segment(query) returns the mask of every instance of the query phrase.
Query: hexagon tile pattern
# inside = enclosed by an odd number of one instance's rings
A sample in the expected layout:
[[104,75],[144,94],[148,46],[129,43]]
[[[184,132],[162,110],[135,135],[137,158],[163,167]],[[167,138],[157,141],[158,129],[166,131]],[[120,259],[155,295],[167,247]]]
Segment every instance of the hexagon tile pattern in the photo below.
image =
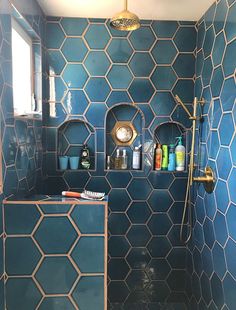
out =
[[[235,22],[236,2],[221,0],[214,3],[199,22],[198,27],[199,34],[197,47],[196,86],[195,93],[202,94],[208,100],[204,110],[204,121],[202,125],[203,138],[200,145],[201,149],[206,149],[205,163],[213,168],[216,174],[217,180],[213,195],[205,194],[201,187],[196,189],[195,212],[195,219],[193,225],[193,236],[190,247],[192,254],[188,259],[193,261],[193,266],[189,265],[187,269],[189,283],[193,283],[193,291],[188,294],[190,301],[191,309],[235,309],[235,291],[236,283],[235,262],[234,258],[236,253],[236,197],[235,193],[236,175],[235,157],[236,151],[235,143],[236,135],[236,103],[235,58],[233,54],[236,49],[236,37]],[[178,66],[179,60],[174,67]]]
[[[109,234],[109,280],[108,297],[110,307],[117,304],[121,307],[125,304],[134,304],[139,302],[162,302],[172,300],[173,304],[186,301],[184,282],[180,272],[185,273],[185,266],[177,263],[172,267],[172,262],[175,255],[181,263],[187,257],[183,246],[179,244],[175,234],[179,229],[180,217],[172,206],[175,198],[183,200],[182,194],[178,195],[178,187],[184,187],[186,174],[175,180],[175,174],[170,174],[166,176],[153,173],[150,158],[145,155],[143,172],[104,172],[105,145],[104,136],[109,139],[114,120],[132,121],[138,129],[141,125],[141,113],[144,115],[146,132],[145,144],[152,145],[152,136],[156,126],[165,118],[190,125],[186,114],[176,112],[176,103],[173,97],[176,88],[183,93],[187,84],[188,95],[185,101],[191,104],[193,97],[195,56],[193,45],[196,33],[195,22],[145,22],[140,29],[129,34],[112,30],[109,26],[108,20],[89,20],[61,18],[51,21],[49,17],[47,25],[49,37],[51,24],[54,28],[56,23],[66,34],[55,58],[62,54],[65,62],[60,61],[57,67],[51,60],[54,70],[63,81],[63,88],[55,91],[65,95],[58,104],[64,108],[58,111],[58,123],[48,115],[44,124],[50,134],[48,141],[48,151],[45,155],[47,163],[45,167],[51,193],[55,194],[66,188],[75,189],[86,187],[92,190],[106,191],[110,196]],[[54,168],[57,161],[57,152],[55,142],[57,138],[56,133],[67,115],[67,120],[81,119],[90,124],[95,130],[97,142],[97,149],[91,149],[96,159],[95,169],[89,170],[83,183],[81,172],[68,171],[59,175]],[[61,144],[63,150],[77,150],[81,143],[76,128],[72,133],[73,120],[65,131]],[[83,259],[76,251],[80,247],[87,251],[86,240],[80,239],[71,254],[77,266],[83,270],[91,270],[91,263],[84,264]],[[125,109],[113,106],[120,103],[134,103],[140,111],[139,115],[133,114],[134,109],[127,105]],[[71,215],[74,221],[78,222],[83,210],[75,209]],[[72,26],[81,23],[81,33],[69,33],[76,27]],[[175,277],[181,288],[177,293],[173,284]],[[40,226],[44,225],[43,221],[35,233],[36,240],[40,237]],[[113,152],[115,148],[112,141],[109,152]],[[72,46],[77,46],[81,53],[74,50]],[[188,39],[188,32],[191,39],[182,40],[182,35]],[[170,276],[175,269],[181,271]],[[104,127],[107,114],[107,131]],[[86,132],[82,131],[80,137],[86,136]],[[141,128],[140,135],[137,139],[137,144],[141,137]],[[56,49],[49,47],[51,53]],[[173,286],[173,296],[170,290]]]
[[[104,298],[104,260],[105,245],[108,239],[104,235],[106,228],[105,223],[106,203],[96,204],[84,204],[75,205],[70,202],[66,203],[60,202],[57,196],[56,200],[52,198],[50,203],[41,201],[37,204],[9,203],[4,204],[4,209],[7,216],[6,227],[5,255],[6,261],[6,307],[11,310],[55,309],[76,309],[87,310],[99,300],[99,309],[103,310]],[[43,200],[50,197],[41,195]],[[36,217],[35,210],[41,215]],[[36,195],[36,201],[41,198]],[[33,216],[37,221],[31,221]],[[15,230],[11,227],[15,224]]]

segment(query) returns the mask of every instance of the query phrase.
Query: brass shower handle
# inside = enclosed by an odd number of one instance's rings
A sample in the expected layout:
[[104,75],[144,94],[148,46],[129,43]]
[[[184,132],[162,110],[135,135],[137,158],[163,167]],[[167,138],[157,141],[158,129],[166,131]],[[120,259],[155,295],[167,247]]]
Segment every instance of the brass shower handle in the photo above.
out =
[[212,193],[214,189],[215,182],[215,178],[214,173],[211,167],[209,167],[209,166],[205,168],[205,175],[199,177],[195,177],[194,176],[193,181],[200,183],[203,183],[204,185],[205,190],[209,193]]

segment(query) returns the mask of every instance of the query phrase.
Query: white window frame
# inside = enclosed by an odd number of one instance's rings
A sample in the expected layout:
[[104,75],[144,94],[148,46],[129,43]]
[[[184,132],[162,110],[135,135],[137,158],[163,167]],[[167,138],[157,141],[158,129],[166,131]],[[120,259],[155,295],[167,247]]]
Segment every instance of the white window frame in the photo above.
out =
[[[35,101],[34,86],[35,88],[34,82],[35,70],[34,65],[33,44],[33,40],[30,36],[18,22],[13,18],[12,19],[12,29],[18,33],[27,44],[29,44],[30,48],[30,56],[31,56],[29,60],[30,62],[30,92],[31,92],[30,96],[30,100],[31,104],[29,108],[29,110],[23,112],[22,110],[18,109],[18,107],[15,107],[14,100],[14,94],[13,96],[13,100],[14,116],[30,116],[34,114],[40,114],[41,110],[41,108],[37,106]],[[13,77],[14,68],[14,64],[12,61],[12,75]],[[14,82],[13,84],[13,95],[14,93]]]

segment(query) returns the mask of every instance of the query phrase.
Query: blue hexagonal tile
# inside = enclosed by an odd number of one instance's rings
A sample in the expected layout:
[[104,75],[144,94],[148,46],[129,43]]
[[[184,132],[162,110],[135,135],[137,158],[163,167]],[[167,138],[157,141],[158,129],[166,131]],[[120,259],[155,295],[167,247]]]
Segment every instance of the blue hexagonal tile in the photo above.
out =
[[235,38],[236,37],[236,33],[234,27],[231,26],[234,24],[234,19],[236,12],[236,4],[234,3],[229,9],[225,25],[225,31],[226,37],[228,42]]
[[5,217],[6,233],[9,235],[13,235],[20,234],[22,235],[31,234],[35,226],[39,220],[41,215],[36,206],[37,205],[32,205],[28,204],[24,205],[23,204],[19,205],[15,204],[8,204],[10,205],[5,205]]
[[85,90],[88,96],[92,102],[104,102],[108,96],[110,92],[110,87],[105,79],[103,78],[93,77],[95,78],[90,78],[86,86]]
[[175,201],[184,201],[185,197],[185,191],[187,183],[187,179],[181,178],[176,178],[173,183],[172,183],[170,188],[170,192],[172,196]]
[[153,214],[148,223],[147,224],[148,227],[153,235],[166,235],[170,229],[172,225],[172,224],[167,214],[163,214],[159,213],[157,214]]
[[172,41],[170,40],[159,40],[154,46],[151,52],[155,60],[158,65],[163,64],[171,64],[175,58],[177,53],[177,51]]
[[215,194],[217,206],[218,209],[224,213],[225,212],[227,208],[229,203],[229,199],[228,195],[229,195],[227,187],[227,183],[221,180],[218,180],[216,187]]
[[236,85],[235,81],[233,77],[227,79],[226,80],[225,78],[222,91],[220,100],[221,99],[223,111],[232,111],[235,99],[236,99]]
[[60,51],[54,50],[49,50],[47,56],[48,65],[48,69],[49,75],[60,75],[66,63],[65,60],[62,55]]
[[73,310],[75,308],[68,297],[46,297],[40,305],[39,309],[42,310],[52,309],[53,310],[65,310],[65,309],[69,310]]
[[82,273],[103,273],[104,271],[104,237],[81,237],[74,248],[71,254],[72,257],[75,262]]
[[42,249],[46,254],[67,254],[77,237],[77,234],[71,223],[67,217],[49,217],[43,219],[35,233],[34,236],[35,239]]
[[147,247],[152,257],[164,257],[167,255],[171,248],[171,245],[169,241],[166,237],[162,236],[157,236],[152,238]]
[[148,265],[146,269],[146,271],[151,280],[165,280],[171,270],[170,266],[166,259],[161,259],[152,259],[150,263]]
[[151,28],[145,26],[140,28],[136,31],[131,32],[129,39],[133,47],[136,51],[148,51],[152,46],[155,41],[155,37],[151,29]]
[[180,53],[181,52],[192,52],[195,50],[196,44],[196,29],[193,27],[180,27],[177,31],[174,37],[174,41]]
[[215,35],[214,30],[212,25],[210,28],[208,28],[206,32],[204,41],[203,46],[203,51],[205,58],[209,56],[211,53],[215,38]]
[[88,75],[82,64],[67,64],[64,71],[62,76],[65,82],[69,88],[82,88],[86,82],[88,78]]
[[201,276],[200,280],[201,284],[201,289],[202,297],[206,304],[208,305],[210,302],[212,298],[211,289],[210,281],[206,274],[204,272]]
[[133,52],[133,50],[129,42],[125,39],[117,38],[115,39],[113,38],[109,45],[107,49],[107,52],[111,59],[113,63],[127,63],[129,60]]
[[226,226],[226,220],[224,215],[218,211],[217,212],[214,221],[214,228],[216,239],[223,247],[228,237],[228,234]]
[[112,189],[110,193],[109,194],[110,208],[113,212],[117,211],[117,212],[121,211],[125,211],[128,207],[131,201],[131,200],[126,190],[122,189]]
[[216,11],[214,19],[214,23],[213,23],[216,34],[217,34],[223,29],[225,22],[225,20],[228,8],[227,1],[225,0],[221,0],[218,4],[216,10]]
[[151,259],[149,253],[145,247],[141,248],[142,247],[136,248],[132,247],[131,250],[127,256],[126,260],[132,269],[142,269],[146,268]]
[[170,252],[167,257],[167,261],[168,261],[172,269],[185,269],[186,265],[187,253],[185,248],[181,247],[174,247]]
[[216,131],[212,131],[211,133],[211,137],[209,149],[209,157],[213,159],[216,159],[217,155],[219,151],[220,146],[218,132]]
[[226,77],[233,74],[235,70],[236,63],[235,58],[231,55],[234,55],[236,52],[236,41],[234,41],[227,45],[226,50],[224,55],[223,64],[224,73]]
[[102,51],[90,51],[84,63],[91,76],[105,76],[110,65],[110,62],[108,58],[104,52]]
[[66,111],[67,111],[67,114],[80,115],[82,115],[86,109],[89,104],[88,100],[83,90],[69,90],[63,100],[64,101],[62,101]]
[[214,273],[211,279],[211,287],[213,299],[217,307],[220,308],[222,307],[224,303],[224,299],[223,292],[222,283],[218,276]]
[[35,275],[36,280],[39,282],[42,288],[46,294],[68,294],[70,291],[74,283],[78,276],[76,271],[71,263],[67,257],[45,257],[41,265]]
[[106,104],[107,102],[108,107],[110,107],[118,103],[124,102],[129,103],[133,102],[132,101],[127,91],[112,91],[107,99]]
[[151,73],[155,66],[155,64],[151,57],[149,53],[141,52],[136,52],[132,58],[129,64],[130,67],[133,73],[136,77],[148,77]]
[[155,172],[151,172],[148,177],[148,178],[152,185],[154,189],[168,189],[173,180],[173,175],[168,173],[168,174],[157,175]]
[[117,188],[123,188],[127,187],[128,184],[131,179],[131,175],[130,172],[120,172],[120,174],[117,170],[116,172],[110,172],[107,174],[107,178],[112,187]]
[[[20,237],[16,238],[7,238],[5,243],[6,267],[6,271],[8,276],[15,275],[31,275],[33,272],[41,257],[41,255],[39,251],[31,238],[25,237]],[[17,260],[15,259],[17,256]]]
[[177,79],[177,77],[175,73],[170,66],[158,66],[153,73],[151,77],[151,79],[153,83],[157,90],[171,90],[175,83]]
[[227,114],[223,114],[223,116],[220,123],[219,132],[221,144],[225,146],[229,146],[230,142],[232,139],[234,131],[234,123],[232,117],[233,116],[229,113]]
[[236,151],[235,153],[236,145],[236,135],[234,135],[234,137],[230,147],[230,151],[233,164],[236,166]]
[[64,18],[66,17],[62,18],[61,22],[60,22],[65,32],[68,36],[81,36],[88,25],[88,20],[85,18]]
[[175,71],[180,78],[193,78],[193,77],[195,73],[195,58],[193,54],[186,54],[180,53],[177,57],[173,65],[173,67]]
[[74,38],[66,38],[66,39],[61,49],[61,50],[65,57],[68,62],[82,62],[84,59],[88,51],[88,50],[82,38],[78,38],[72,37]]
[[128,67],[124,65],[113,65],[107,76],[108,79],[113,89],[124,89],[128,88],[132,80],[132,75]]
[[100,127],[104,127],[104,123],[105,117],[107,111],[107,107],[102,103],[91,103],[89,106],[88,110],[87,110],[85,115],[89,123],[93,126],[97,128]]
[[80,310],[99,309],[103,309],[104,307],[104,278],[101,276],[95,276],[93,277],[81,277],[72,294],[72,296],[78,306]]
[[235,225],[236,211],[236,207],[235,205],[231,203],[227,212],[226,219],[227,217],[227,224],[229,232],[230,237],[234,239],[235,241],[236,239],[236,232],[235,227],[234,223]]
[[214,246],[212,251],[213,259],[214,268],[216,273],[218,277],[222,280],[227,270],[226,265],[225,257],[223,248],[216,242]]
[[111,281],[109,285],[109,298],[110,302],[119,303],[123,303],[126,299],[128,296],[130,292],[125,282],[123,281]]
[[170,92],[157,92],[154,96],[150,103],[154,111],[157,116],[169,116],[173,111],[176,105],[176,104],[172,95]]
[[218,97],[220,94],[222,87],[224,79],[223,71],[221,66],[219,67],[213,71],[213,73],[211,81],[211,86],[212,96],[214,97]]
[[130,245],[127,240],[124,236],[111,236],[109,239],[108,243],[109,251],[109,255],[112,257],[125,257],[128,252],[130,248]]
[[134,178],[128,187],[128,191],[133,200],[146,200],[148,197],[151,191],[151,187],[149,183],[146,179],[142,178]]
[[12,127],[6,127],[5,130],[3,138],[2,147],[3,154],[6,165],[11,165],[15,163],[16,153],[17,149],[17,145],[15,129]]
[[152,281],[151,284],[146,287],[146,292],[150,301],[155,304],[155,303],[164,302],[166,299],[166,295],[167,297],[170,293],[170,290],[166,283],[163,281]]
[[231,158],[230,156],[229,149],[224,147],[225,148],[221,147],[219,153],[217,157],[217,166],[219,177],[225,180],[227,180],[228,177],[232,166]]
[[173,200],[170,195],[169,191],[165,190],[154,190],[151,195],[148,201],[149,204],[154,212],[166,212],[170,207],[173,202]]
[[207,216],[204,222],[203,227],[204,232],[205,242],[208,246],[211,249],[213,245],[215,240],[215,236],[213,228],[213,223],[209,218],[208,220]]
[[225,248],[225,253],[228,270],[232,275],[233,276],[235,277],[236,275],[235,263],[233,262],[235,261],[234,259],[236,252],[236,243],[232,240],[230,239],[229,238]]
[[150,282],[150,281],[145,271],[141,270],[132,270],[128,276],[126,280],[126,282],[131,291],[138,290],[143,290]]
[[178,28],[178,23],[175,21],[153,21],[152,24],[152,28],[155,33],[156,34],[158,38],[172,38],[177,30]]
[[34,282],[31,278],[9,278],[6,284],[6,305],[8,309],[12,310],[17,309],[21,310],[28,309],[35,309],[39,303],[42,297],[42,295]]
[[130,225],[130,222],[127,217],[126,214],[122,213],[111,213],[109,217],[108,226],[109,226],[109,230],[112,235],[125,235]]
[[211,57],[209,57],[205,60],[202,73],[202,78],[203,86],[208,86],[210,84],[211,76],[212,78],[213,66]]
[[226,45],[226,44],[223,32],[221,32],[216,36],[212,52],[212,57],[214,66],[215,66],[219,65],[222,61],[223,56]]
[[108,264],[108,273],[111,280],[124,280],[127,276],[128,272],[129,274],[130,269],[125,259],[117,258],[111,258]]
[[[87,171],[80,171],[80,179],[78,179],[78,176],[77,171],[66,171],[64,174],[64,178],[70,188],[76,188],[83,189],[86,184],[89,178],[89,175]],[[72,154],[67,156],[78,156],[78,148],[76,147],[71,147],[68,152],[68,154]]]
[[127,214],[133,224],[145,224],[148,219],[150,216],[151,212],[146,202],[132,202],[127,212]]
[[228,273],[227,273],[223,281],[223,285],[225,300],[226,306],[227,304],[228,309],[233,309],[235,304],[235,296],[236,282],[234,278]]
[[132,225],[128,233],[127,234],[127,238],[132,246],[135,247],[145,247],[149,240],[150,240],[151,234],[147,228],[147,226],[145,225]]
[[[105,49],[110,39],[110,35],[105,25],[99,24],[90,24],[90,25],[87,30],[85,35],[85,39],[91,49]],[[98,37],[99,39],[99,40],[97,39]]]
[[62,44],[64,40],[65,36],[59,24],[55,23],[48,23],[46,27],[46,31],[47,35],[46,44],[47,48],[58,49],[59,49]]
[[140,102],[138,103],[148,102],[151,98],[154,92],[154,88],[153,87],[148,79],[136,78],[135,78],[131,84],[128,90],[134,102]]
[[[85,123],[83,122],[78,121],[78,122],[73,121],[68,123],[63,133],[67,139],[70,144],[83,144],[84,142],[88,137],[90,133]],[[80,135],[78,135],[78,130],[80,133]]]
[[71,214],[71,216],[81,233],[86,234],[100,234],[104,233],[104,214],[105,210],[103,205],[87,205],[79,204],[81,205],[76,205]]

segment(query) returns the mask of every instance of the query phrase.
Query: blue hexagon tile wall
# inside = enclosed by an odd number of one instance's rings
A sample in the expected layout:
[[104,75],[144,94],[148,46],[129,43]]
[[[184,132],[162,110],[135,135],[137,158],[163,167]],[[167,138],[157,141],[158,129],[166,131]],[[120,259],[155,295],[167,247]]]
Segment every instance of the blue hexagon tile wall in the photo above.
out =
[[235,224],[236,214],[236,201],[235,197],[236,171],[235,161],[236,147],[236,106],[235,102],[236,94],[235,70],[236,64],[234,54],[236,50],[236,5],[235,1],[220,0],[213,4],[203,17],[198,24],[197,60],[196,73],[196,86],[195,91],[198,96],[202,95],[208,100],[204,110],[203,135],[200,148],[207,150],[203,165],[210,165],[215,171],[217,178],[216,186],[213,194],[209,195],[203,192],[201,186],[198,190],[195,206],[195,217],[192,243],[190,247],[193,254],[193,266],[189,270],[191,276],[193,292],[190,309],[234,309],[236,284],[235,265],[234,257],[236,252],[236,228]]
[[[187,84],[188,95],[183,98],[190,105],[193,99],[196,31],[195,23],[163,22],[142,22],[142,27],[137,31],[129,33],[118,32],[111,29],[107,20],[61,18],[57,19],[49,17],[47,25],[48,61],[50,79],[60,79],[61,83],[55,84],[56,101],[50,103],[56,105],[55,114],[50,115],[50,109],[44,109],[48,111],[44,123],[46,135],[50,132],[50,140],[46,147],[44,172],[48,176],[47,187],[53,195],[67,188],[79,189],[85,187],[92,190],[100,190],[110,193],[109,240],[109,283],[108,296],[110,307],[123,305],[135,307],[135,303],[178,303],[186,301],[184,278],[185,269],[183,265],[174,262],[175,254],[179,261],[185,261],[186,249],[178,244],[173,232],[179,229],[179,216],[171,209],[175,200],[183,201],[182,195],[178,195],[179,187],[185,187],[185,174],[176,177],[171,174],[164,176],[152,172],[152,164],[150,157],[144,157],[143,172],[104,172],[105,142],[105,115],[108,113],[107,128],[111,129],[114,120],[107,111],[118,103],[134,103],[146,118],[142,129],[145,136],[144,152],[149,152],[153,134],[157,125],[167,120],[174,120],[190,126],[186,115],[176,106],[173,96],[176,92],[183,96]],[[85,182],[76,182],[85,175],[74,172],[59,173],[53,169],[57,160],[56,140],[58,127],[64,122],[70,120],[81,119],[86,121],[94,127],[97,141],[96,171],[83,172],[86,176]],[[126,120],[134,117],[130,115],[131,108],[127,105],[124,109],[118,107],[116,118]],[[154,198],[164,189],[166,199],[157,203]],[[183,203],[179,202],[178,209],[181,213]],[[69,32],[77,27],[77,33]],[[71,140],[67,132],[67,144]],[[161,229],[160,221],[165,224]]]

